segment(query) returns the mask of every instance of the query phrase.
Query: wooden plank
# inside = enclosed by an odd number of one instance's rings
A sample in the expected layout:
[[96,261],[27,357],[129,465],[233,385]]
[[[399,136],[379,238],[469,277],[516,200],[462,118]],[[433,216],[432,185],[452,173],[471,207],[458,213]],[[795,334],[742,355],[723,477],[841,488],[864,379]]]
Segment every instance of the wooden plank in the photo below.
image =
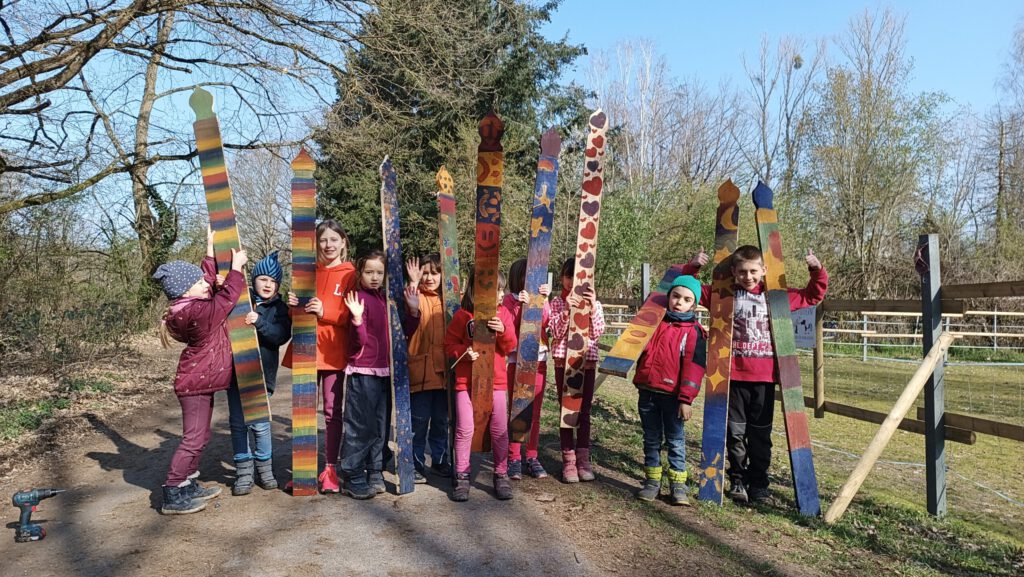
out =
[[316,185],[313,177],[315,163],[305,150],[301,150],[291,165],[294,175],[291,182],[292,214],[292,291],[298,299],[298,305],[293,308],[292,329],[292,494],[296,496],[311,496],[317,493],[317,412],[318,396],[316,358],[316,315],[304,313],[304,307],[316,294],[316,241],[315,237],[316,203]]
[[[1024,442],[1024,426],[1007,423],[968,415],[946,412],[944,416],[947,439],[952,440],[949,435],[951,428],[961,429],[1018,441]],[[923,407],[917,407],[917,419],[924,420],[925,411]]]
[[[441,260],[442,281],[441,286],[444,305],[444,323],[446,331],[454,314],[460,307],[462,292],[458,245],[458,236],[454,190],[454,181],[443,165],[437,172],[435,178],[438,188],[438,218],[439,252]],[[447,460],[450,460],[453,452],[455,429],[455,406],[454,371],[450,370],[446,360],[444,375],[447,391],[449,426]]]
[[823,336],[824,324],[824,312],[820,307],[816,307],[815,330],[815,344],[813,361],[814,389],[814,414],[815,418],[824,418],[824,410],[823,405],[825,401],[824,366],[824,340]]
[[[936,362],[933,369],[927,374],[924,386],[925,418],[925,449],[927,508],[930,514],[941,518],[947,513],[945,432],[941,426],[941,418],[945,410],[944,367],[943,362]],[[919,235],[918,251],[915,257],[915,267],[921,278],[921,304],[923,336],[922,341],[923,353],[927,361],[939,344],[945,342],[947,348],[952,339],[944,336],[941,314],[944,310],[944,301],[940,301],[943,292],[941,278],[939,238],[936,234]]]
[[[817,306],[823,307],[826,312],[882,312],[915,313],[920,314],[920,308],[921,304],[919,300],[856,300],[826,299]],[[946,314],[963,315],[966,307],[963,302],[952,300],[942,299],[942,312]]]
[[489,426],[493,405],[493,383],[495,367],[495,333],[486,326],[488,321],[496,316],[499,260],[503,171],[503,149],[501,143],[504,128],[501,119],[491,112],[480,121],[478,129],[481,140],[478,148],[476,201],[475,274],[473,290],[474,312],[473,348],[480,356],[473,362],[470,392],[474,414],[474,430],[472,450],[477,452],[489,450]]
[[1024,312],[995,311],[983,311],[971,310],[965,312],[965,315],[994,316],[1019,317],[1024,317]]
[[[888,414],[881,412],[829,401],[823,401],[823,412],[858,420],[878,424],[882,424]],[[973,431],[966,428],[953,427],[948,422],[945,427],[947,441],[948,440],[963,444],[972,445],[976,443],[976,436]],[[923,435],[925,431],[924,421],[908,417],[904,417],[897,428],[902,430]],[[804,403],[806,408],[814,408],[814,397],[804,396]],[[776,400],[781,403],[781,398]]]
[[[218,118],[213,111],[214,96],[202,88],[196,88],[188,101],[198,120],[193,124],[211,227],[214,232],[214,243],[218,268],[225,276],[230,269],[231,249],[240,249],[240,244],[228,174],[224,156]],[[226,320],[232,352],[236,379],[242,403],[244,417],[247,424],[269,422],[271,417],[262,369],[255,326],[245,323],[245,316],[252,310],[248,287],[242,293]]]
[[943,285],[942,290],[943,299],[989,298],[1016,297],[1024,297],[1024,280],[955,285]]

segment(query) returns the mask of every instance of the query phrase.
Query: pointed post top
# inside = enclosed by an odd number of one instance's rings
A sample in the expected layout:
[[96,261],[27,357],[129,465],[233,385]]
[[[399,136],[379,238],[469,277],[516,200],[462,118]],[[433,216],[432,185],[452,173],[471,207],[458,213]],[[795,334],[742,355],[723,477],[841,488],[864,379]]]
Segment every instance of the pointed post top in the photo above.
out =
[[382,178],[386,177],[388,173],[392,173],[393,169],[392,164],[388,155],[386,155],[383,161],[380,166],[379,171]]
[[591,115],[589,118],[589,124],[594,127],[600,129],[606,128],[607,116],[601,108],[597,108]]
[[489,112],[479,123],[478,130],[481,140],[478,151],[501,151],[502,147],[500,141],[503,136],[504,128],[503,121],[493,112]]
[[722,183],[718,189],[718,196],[720,203],[734,203],[738,202],[740,195],[740,191],[732,181],[731,179],[727,179],[724,183]]
[[435,179],[441,193],[449,195],[453,195],[454,183],[452,178],[444,165],[442,165],[436,174]]
[[752,193],[753,203],[757,209],[773,209],[773,191],[766,185],[762,182],[760,180]]
[[295,171],[313,171],[316,166],[315,162],[303,147],[292,161],[291,168]]
[[560,154],[561,146],[561,139],[558,132],[555,128],[552,128],[545,132],[544,132],[541,138],[541,155],[556,157]]
[[196,115],[197,121],[204,120],[214,117],[213,107],[214,101],[214,95],[201,87],[196,87],[189,99],[189,104]]

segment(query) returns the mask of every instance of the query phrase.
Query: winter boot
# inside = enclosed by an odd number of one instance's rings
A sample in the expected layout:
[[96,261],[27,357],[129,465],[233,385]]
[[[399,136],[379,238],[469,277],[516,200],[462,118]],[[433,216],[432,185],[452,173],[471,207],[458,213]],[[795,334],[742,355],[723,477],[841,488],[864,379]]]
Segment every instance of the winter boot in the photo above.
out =
[[160,511],[163,515],[180,514],[188,514],[202,511],[208,504],[204,501],[194,500],[188,495],[190,481],[189,485],[172,487],[168,486],[162,486],[163,498],[163,502]]
[[323,471],[319,476],[318,480],[320,487],[320,492],[325,494],[328,493],[339,493],[341,489],[339,478],[338,478],[335,465],[327,463]]
[[373,490],[375,494],[382,494],[386,492],[386,484],[383,475],[381,471],[367,471],[367,485]]
[[673,505],[691,505],[688,496],[688,490],[686,482],[688,475],[687,471],[677,471],[669,469],[669,475],[671,492],[670,503]]
[[453,501],[462,502],[468,501],[470,489],[470,479],[468,473],[458,473],[455,479],[455,483],[452,496]]
[[595,480],[595,476],[592,470],[590,460],[590,449],[588,448],[576,449],[577,461],[577,468],[580,481],[586,482]]
[[232,495],[237,496],[247,495],[251,493],[254,481],[253,477],[254,473],[254,463],[252,459],[244,461],[235,461],[236,471],[236,479],[232,489]]
[[509,500],[513,498],[512,488],[509,475],[504,475],[494,474],[493,483],[496,497],[500,500]]
[[654,501],[660,495],[662,475],[662,467],[645,467],[645,479],[643,487],[637,492],[636,497],[641,500],[646,501]]
[[580,481],[579,475],[576,462],[576,455],[574,450],[563,450],[562,453],[563,466],[562,471],[562,475],[564,483],[576,483]]
[[256,460],[255,462],[255,466],[257,474],[257,483],[263,490],[272,490],[278,488],[278,483],[273,472],[273,463],[271,459],[268,459],[264,461]]
[[221,488],[216,486],[208,487],[204,487],[198,483],[199,472],[197,471],[187,478],[189,485],[187,486],[189,497],[194,500],[201,501],[206,501],[219,496],[221,492]]
[[747,503],[749,499],[746,487],[743,481],[739,479],[732,479],[730,489],[728,496],[738,503]]

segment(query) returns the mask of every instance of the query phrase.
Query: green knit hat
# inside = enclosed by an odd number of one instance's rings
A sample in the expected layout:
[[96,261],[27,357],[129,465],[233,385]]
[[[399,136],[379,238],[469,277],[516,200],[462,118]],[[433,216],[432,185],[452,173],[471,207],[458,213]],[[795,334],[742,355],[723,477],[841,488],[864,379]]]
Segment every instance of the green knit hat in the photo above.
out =
[[679,275],[673,282],[669,290],[669,292],[676,287],[681,286],[691,291],[696,299],[699,300],[701,293],[701,286],[699,281],[694,277],[690,275]]

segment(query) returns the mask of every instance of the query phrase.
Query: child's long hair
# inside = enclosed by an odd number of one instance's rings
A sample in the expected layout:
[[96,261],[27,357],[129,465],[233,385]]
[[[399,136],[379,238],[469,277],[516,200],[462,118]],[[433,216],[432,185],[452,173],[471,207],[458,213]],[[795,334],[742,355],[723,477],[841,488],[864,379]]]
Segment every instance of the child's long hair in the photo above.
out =
[[508,280],[509,292],[514,295],[517,295],[525,289],[526,276],[527,272],[527,259],[522,258],[513,262],[509,269]]
[[163,348],[170,348],[172,341],[184,342],[176,335],[171,332],[167,325],[167,320],[171,314],[171,307],[169,303],[161,315],[161,319],[158,328],[158,335]]
[[560,271],[560,276],[563,277],[573,278],[575,271],[575,265],[576,261],[575,257],[571,257],[565,260]]
[[[316,228],[316,239],[318,247],[319,241],[323,233],[329,229],[340,235],[344,242],[344,247],[341,252],[341,258],[342,262],[347,262],[351,243],[346,231],[336,220],[329,218],[320,222]],[[319,247],[316,252],[319,253]]]
[[356,272],[360,288],[366,288],[362,286],[361,276],[368,261],[378,260],[383,264],[386,274],[387,265],[386,254],[381,250],[373,250],[360,257],[357,261],[356,268]]
[[[475,270],[471,269],[461,303],[461,308],[472,314],[475,312],[474,305],[474,295],[473,295],[475,280]],[[497,273],[497,292],[504,291],[506,286],[506,276],[499,270]]]

